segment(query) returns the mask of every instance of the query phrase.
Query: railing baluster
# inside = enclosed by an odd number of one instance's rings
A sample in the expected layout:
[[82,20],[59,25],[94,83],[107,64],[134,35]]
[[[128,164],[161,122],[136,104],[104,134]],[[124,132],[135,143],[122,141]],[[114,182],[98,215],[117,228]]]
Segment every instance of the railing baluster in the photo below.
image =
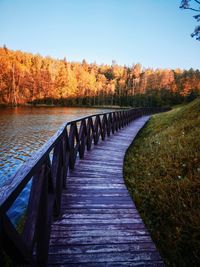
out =
[[116,121],[115,117],[116,118],[115,116],[115,112],[113,112],[112,117],[112,133],[114,134],[116,130],[116,125],[115,127]]
[[74,159],[74,147],[75,131],[75,123],[73,123],[70,125],[69,138],[70,154],[69,165],[70,169],[73,169],[74,167],[75,162]]
[[98,143],[99,135],[99,116],[97,115],[95,119],[94,126],[94,144],[96,145]]
[[111,124],[112,116],[113,115],[109,114],[107,116],[107,135],[109,138],[111,130]]
[[87,135],[86,122],[87,121],[83,120],[82,119],[81,124],[79,131],[79,138],[80,142],[79,153],[80,158],[83,159],[85,150],[86,141]]
[[31,192],[30,193],[28,206],[26,215],[26,219],[22,235],[22,237],[26,245],[30,250],[31,251],[33,251],[33,249],[35,238],[35,233],[38,216],[38,214],[40,203],[41,192],[43,180],[43,177],[42,177],[44,174],[39,173],[35,175],[32,180]]
[[119,129],[123,128],[122,123],[121,111],[119,111]]
[[120,130],[119,129],[119,117],[118,119],[119,112],[117,110],[116,115],[116,120],[115,118],[116,124],[116,131]]
[[104,114],[101,120],[100,118],[100,128],[101,138],[104,142],[105,138],[105,134],[106,136],[105,129],[105,123],[106,123],[105,119],[105,115]]
[[67,175],[69,164],[70,150],[68,134],[66,127],[63,134],[62,142],[63,150],[63,186],[65,189],[66,185],[66,181]]
[[87,130],[86,128],[87,132],[87,141],[86,139],[87,148],[88,152],[91,148],[91,147],[93,136],[92,137],[93,133],[92,128],[93,122],[91,116],[89,119],[88,117],[87,124]]
[[53,155],[52,166],[52,174],[55,191],[54,211],[54,215],[57,217],[59,216],[60,212],[61,202],[61,198],[63,186],[63,176],[64,172],[63,165],[63,140],[59,140],[61,141],[55,146]]
[[121,111],[119,111],[118,114],[119,128],[120,131],[122,127],[121,115]]
[[126,126],[126,122],[125,111],[122,111],[123,125],[124,128]]
[[48,249],[49,241],[48,243],[50,231],[48,223],[49,222],[48,213],[48,172],[47,165],[46,161],[43,165],[42,179],[43,181],[41,188],[40,204],[39,208],[37,224],[36,229],[37,229],[36,244],[36,255],[37,265],[42,267],[46,265],[47,263],[48,253]]
[[104,131],[105,137],[107,135],[108,137],[108,118],[106,113],[104,116]]
[[77,122],[75,122],[75,127],[74,125],[75,129],[75,133],[74,131],[75,135],[74,136],[75,140],[74,153],[74,166],[76,161],[76,160],[78,152],[79,152],[80,142],[79,134],[78,131]]

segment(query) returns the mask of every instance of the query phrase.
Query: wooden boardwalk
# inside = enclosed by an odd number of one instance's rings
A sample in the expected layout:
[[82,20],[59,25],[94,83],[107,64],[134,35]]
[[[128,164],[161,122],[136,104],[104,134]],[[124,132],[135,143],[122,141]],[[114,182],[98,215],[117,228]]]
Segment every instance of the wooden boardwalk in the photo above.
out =
[[114,136],[110,137],[96,145],[94,149],[86,153],[83,160],[78,160],[75,169],[70,171],[67,179],[66,188],[63,192],[62,198],[61,217],[52,224],[48,262],[48,266],[145,266],[164,266],[163,262],[160,257],[143,222],[140,217],[124,183],[123,176],[123,161],[125,152],[138,132],[148,119],[148,116],[144,116],[131,123],[129,126],[118,132]]

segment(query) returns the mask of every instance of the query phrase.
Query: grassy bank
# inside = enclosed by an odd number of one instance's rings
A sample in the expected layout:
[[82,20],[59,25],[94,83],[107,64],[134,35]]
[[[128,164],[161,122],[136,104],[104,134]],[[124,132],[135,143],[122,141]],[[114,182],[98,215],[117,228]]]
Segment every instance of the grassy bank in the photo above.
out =
[[129,149],[125,157],[124,172],[125,181],[140,213],[164,259],[168,266],[200,266],[200,98],[187,105],[176,108],[169,112],[153,116]]

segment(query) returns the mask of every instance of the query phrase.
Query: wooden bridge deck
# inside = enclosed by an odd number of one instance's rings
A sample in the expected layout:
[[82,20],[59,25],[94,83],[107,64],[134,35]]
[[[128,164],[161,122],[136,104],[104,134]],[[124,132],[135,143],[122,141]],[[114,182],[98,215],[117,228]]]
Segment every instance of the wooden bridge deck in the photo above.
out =
[[133,139],[149,117],[145,116],[132,122],[129,126],[118,132],[111,137],[107,137],[105,142],[100,142],[95,148],[85,153],[84,159],[77,162],[74,170],[70,171],[67,179],[66,188],[63,192],[62,200],[61,217],[52,224],[48,262],[49,266],[121,266],[164,266],[163,262],[145,226],[140,217],[124,183],[123,176],[123,161],[126,150],[131,143]]

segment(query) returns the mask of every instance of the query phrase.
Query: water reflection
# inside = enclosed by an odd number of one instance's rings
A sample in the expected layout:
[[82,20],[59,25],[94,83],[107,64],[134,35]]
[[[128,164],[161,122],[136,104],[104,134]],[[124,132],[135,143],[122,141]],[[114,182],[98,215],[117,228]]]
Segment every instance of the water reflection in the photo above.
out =
[[19,107],[17,108],[12,108],[0,109],[0,178],[0,185],[2,185],[31,154],[33,152],[40,148],[43,143],[51,136],[52,136],[63,123],[72,119],[90,114],[98,113],[106,111],[105,109],[70,108],[60,107],[36,107],[38,108],[30,107]]
[[[81,108],[50,107],[19,107],[15,108],[10,108],[0,109],[0,187],[6,182],[9,182],[9,179],[26,159],[32,155],[30,154],[42,146],[47,139],[54,134],[63,123],[79,117],[91,114],[99,113],[109,111],[105,109]],[[19,207],[17,207],[12,211],[15,212]],[[19,213],[18,209],[17,214]]]

